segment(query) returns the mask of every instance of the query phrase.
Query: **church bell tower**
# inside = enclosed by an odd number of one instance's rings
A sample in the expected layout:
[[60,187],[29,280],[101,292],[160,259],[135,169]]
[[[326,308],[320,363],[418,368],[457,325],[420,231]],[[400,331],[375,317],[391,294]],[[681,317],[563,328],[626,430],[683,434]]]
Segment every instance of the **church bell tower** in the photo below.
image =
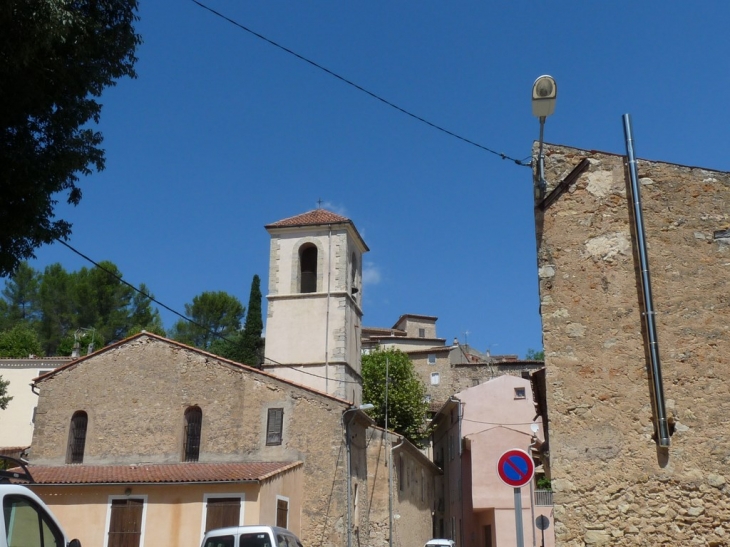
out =
[[362,389],[360,356],[362,311],[362,255],[369,250],[350,219],[323,209],[316,209],[265,226],[271,237],[264,370],[286,379],[352,402],[360,405]]

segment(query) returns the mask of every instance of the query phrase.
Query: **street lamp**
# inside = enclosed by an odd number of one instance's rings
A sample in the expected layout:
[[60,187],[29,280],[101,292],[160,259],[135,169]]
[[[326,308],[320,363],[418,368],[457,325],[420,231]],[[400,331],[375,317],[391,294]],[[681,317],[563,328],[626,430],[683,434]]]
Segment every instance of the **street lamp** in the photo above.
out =
[[546,183],[544,175],[544,165],[543,138],[545,119],[549,116],[553,114],[557,95],[557,85],[554,79],[548,75],[544,75],[537,78],[533,85],[532,92],[532,109],[533,115],[539,118],[540,124],[539,150],[538,163],[538,183],[535,192],[537,198],[540,199],[544,196],[546,189]]

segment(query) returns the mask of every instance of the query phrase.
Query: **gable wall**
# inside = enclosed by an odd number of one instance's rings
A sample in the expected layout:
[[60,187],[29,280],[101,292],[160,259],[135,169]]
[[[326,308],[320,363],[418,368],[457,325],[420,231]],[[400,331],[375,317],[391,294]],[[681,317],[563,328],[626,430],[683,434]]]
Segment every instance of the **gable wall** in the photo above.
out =
[[[93,357],[59,373],[41,383],[37,420],[30,460],[34,464],[64,465],[71,417],[75,410],[85,410],[89,417],[84,464],[122,464],[142,462],[173,463],[181,461],[185,409],[191,405],[201,406],[203,417],[200,462],[304,461],[302,538],[330,538],[336,544],[341,533],[333,524],[345,511],[345,466],[341,418],[345,405],[251,371],[240,371],[209,357],[153,338],[141,337]],[[265,446],[267,408],[284,407],[283,445]]]
[[730,240],[716,240],[713,232],[730,228],[730,174],[641,160],[638,164],[667,412],[676,427],[669,450],[658,449],[653,436],[652,409],[643,334],[637,261],[633,255],[626,173],[622,157],[548,145],[546,157],[549,191],[585,157],[590,159],[589,169],[537,219],[541,308],[550,421],[550,450],[555,506],[557,545],[726,545],[730,536],[730,472],[730,289]]

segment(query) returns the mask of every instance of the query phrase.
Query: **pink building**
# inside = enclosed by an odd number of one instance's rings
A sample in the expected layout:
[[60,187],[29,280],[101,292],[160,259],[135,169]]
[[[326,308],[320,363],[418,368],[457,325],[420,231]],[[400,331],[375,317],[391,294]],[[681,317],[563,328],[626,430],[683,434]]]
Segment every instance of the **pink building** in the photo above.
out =
[[434,460],[443,470],[443,477],[436,484],[434,518],[434,536],[454,539],[459,547],[515,547],[517,537],[514,488],[505,484],[498,476],[498,460],[503,453],[511,449],[522,449],[534,456],[537,472],[532,484],[521,488],[524,547],[543,545],[543,532],[534,525],[539,516],[547,517],[548,528],[544,532],[544,547],[554,547],[552,491],[537,489],[537,478],[545,474],[538,456],[539,449],[544,446],[543,420],[537,409],[530,380],[509,375],[505,375],[457,393],[441,408],[433,421],[433,440]]

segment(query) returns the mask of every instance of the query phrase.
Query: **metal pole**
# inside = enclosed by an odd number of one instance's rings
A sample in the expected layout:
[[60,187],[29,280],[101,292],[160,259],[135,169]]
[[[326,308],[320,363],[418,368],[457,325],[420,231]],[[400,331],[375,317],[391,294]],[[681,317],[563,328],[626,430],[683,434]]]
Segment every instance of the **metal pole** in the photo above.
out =
[[666,415],[663,386],[660,362],[652,296],[650,276],[647,253],[639,184],[634,149],[630,114],[623,114],[623,120],[632,196],[636,238],[640,263],[641,277],[644,305],[644,317],[649,345],[650,369],[653,391],[654,413],[657,421],[656,426],[657,441],[660,447],[670,447],[670,438]]
[[393,547],[393,509],[392,486],[392,448],[389,446],[390,442],[390,435],[388,429],[388,401],[389,379],[389,358],[386,356],[385,400],[385,424],[386,446],[386,450],[388,454],[388,496],[389,518],[389,547]]
[[543,140],[545,120],[546,116],[542,116],[539,118],[540,124],[539,149],[538,162],[538,184],[536,190],[536,197],[541,200],[545,196],[547,186],[544,171],[544,144]]
[[522,511],[521,492],[521,488],[514,488],[515,519],[516,523],[516,547],[524,547],[524,535],[523,530]]

